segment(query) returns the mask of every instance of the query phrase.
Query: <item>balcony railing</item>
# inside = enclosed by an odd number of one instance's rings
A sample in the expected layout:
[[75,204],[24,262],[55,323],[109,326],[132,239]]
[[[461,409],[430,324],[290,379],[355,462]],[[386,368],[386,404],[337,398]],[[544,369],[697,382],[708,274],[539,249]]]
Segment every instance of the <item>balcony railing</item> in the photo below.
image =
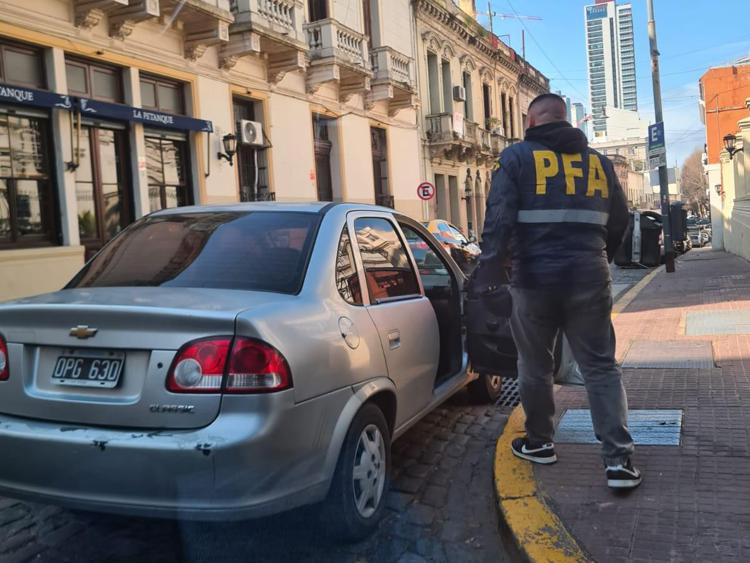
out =
[[479,128],[478,124],[468,120],[464,118],[464,127],[463,138],[470,143],[475,144],[479,144],[479,140],[478,135]]
[[311,59],[336,58],[355,66],[359,66],[369,70],[370,63],[368,53],[367,43],[364,35],[355,31],[332,19],[327,19],[305,24]]
[[464,118],[460,123],[454,123],[453,113],[441,113],[426,116],[426,132],[429,141],[437,143],[455,140],[462,140],[471,145],[478,146],[485,146],[488,150],[491,142],[489,132],[479,127],[477,123]]
[[414,88],[413,69],[413,62],[411,58],[396,51],[389,47],[379,47],[370,52],[371,63],[375,81],[388,81],[400,84],[412,89]]
[[506,145],[504,137],[500,135],[495,133],[491,133],[490,135],[491,149],[493,154],[497,155],[505,149]]
[[426,131],[427,137],[430,142],[446,142],[451,141],[454,137],[454,132],[456,135],[459,133],[454,131],[453,124],[453,117],[451,113],[441,113],[426,116]]
[[395,208],[394,196],[389,194],[375,194],[375,201],[376,205],[382,206],[384,207]]
[[487,151],[491,150],[491,135],[489,131],[485,129],[480,127],[478,130],[482,149]]
[[255,29],[267,29],[297,41],[303,41],[302,24],[304,20],[304,4],[298,0],[233,0],[232,7],[237,19],[237,23],[249,21]]
[[272,23],[289,29],[290,30],[294,29],[295,23],[295,19],[301,14],[296,14],[295,9],[297,5],[296,2],[289,0],[257,0],[258,4],[258,13]]

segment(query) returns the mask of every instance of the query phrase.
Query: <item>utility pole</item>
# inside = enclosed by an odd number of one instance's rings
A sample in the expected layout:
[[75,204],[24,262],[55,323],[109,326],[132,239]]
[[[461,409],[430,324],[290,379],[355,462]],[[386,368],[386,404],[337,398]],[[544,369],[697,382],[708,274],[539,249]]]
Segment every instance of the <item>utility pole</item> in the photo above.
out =
[[[667,273],[675,272],[674,253],[671,229],[669,193],[668,188],[668,174],[665,155],[664,164],[658,167],[659,177],[663,236],[665,251],[665,263]],[[658,57],[659,53],[657,46],[656,31],[654,16],[653,0],[647,0],[648,6],[648,30],[651,60],[653,91],[655,110],[655,118],[657,123],[662,122],[663,118]]]

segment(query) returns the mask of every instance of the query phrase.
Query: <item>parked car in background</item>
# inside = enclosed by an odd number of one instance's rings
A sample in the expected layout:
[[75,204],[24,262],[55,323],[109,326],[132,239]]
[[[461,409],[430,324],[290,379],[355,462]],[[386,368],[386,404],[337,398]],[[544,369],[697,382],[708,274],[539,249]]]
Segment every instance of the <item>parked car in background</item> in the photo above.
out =
[[711,233],[711,225],[709,219],[692,216],[687,218],[687,229],[693,247],[702,247],[710,243],[712,238]]
[[157,212],[135,222],[103,247],[62,291],[0,304],[0,494],[97,511],[203,520],[227,520],[261,516],[322,501],[321,523],[347,539],[361,538],[375,528],[384,510],[391,460],[390,442],[467,384],[476,396],[495,399],[507,354],[495,365],[498,344],[483,352],[483,375],[469,371],[462,291],[466,277],[445,249],[422,225],[398,213],[367,205],[255,203],[212,207],[183,207]]
[[474,236],[469,237],[465,236],[459,229],[447,221],[436,219],[423,224],[430,232],[446,249],[467,275],[475,267],[478,259],[481,254],[481,250]]

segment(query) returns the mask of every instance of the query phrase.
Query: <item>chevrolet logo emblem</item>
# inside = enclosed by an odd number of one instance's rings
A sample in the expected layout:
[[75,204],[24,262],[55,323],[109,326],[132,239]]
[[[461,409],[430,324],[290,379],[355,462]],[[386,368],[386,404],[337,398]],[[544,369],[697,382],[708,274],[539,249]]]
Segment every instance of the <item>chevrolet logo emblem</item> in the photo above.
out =
[[86,339],[95,336],[99,329],[94,328],[90,328],[86,325],[78,325],[78,326],[71,328],[69,332],[70,336],[80,339]]

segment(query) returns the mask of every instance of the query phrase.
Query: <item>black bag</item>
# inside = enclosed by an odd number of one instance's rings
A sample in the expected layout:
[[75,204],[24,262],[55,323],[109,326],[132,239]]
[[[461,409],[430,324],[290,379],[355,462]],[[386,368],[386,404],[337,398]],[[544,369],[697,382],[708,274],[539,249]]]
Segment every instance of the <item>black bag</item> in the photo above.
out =
[[464,308],[467,332],[467,343],[469,358],[473,370],[481,374],[500,375],[507,377],[517,377],[517,351],[511,334],[510,321],[512,303],[508,285],[500,285],[490,291],[479,292],[467,291],[464,303]]

